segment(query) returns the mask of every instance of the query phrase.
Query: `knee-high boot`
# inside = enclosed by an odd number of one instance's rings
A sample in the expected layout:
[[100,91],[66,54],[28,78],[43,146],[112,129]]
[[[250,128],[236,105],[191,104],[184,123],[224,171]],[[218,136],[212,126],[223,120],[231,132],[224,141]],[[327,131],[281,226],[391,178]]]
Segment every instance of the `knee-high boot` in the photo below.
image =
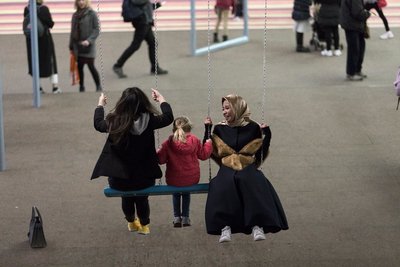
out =
[[296,32],[296,52],[310,52],[310,49],[308,47],[304,47],[303,44],[303,34],[304,33]]

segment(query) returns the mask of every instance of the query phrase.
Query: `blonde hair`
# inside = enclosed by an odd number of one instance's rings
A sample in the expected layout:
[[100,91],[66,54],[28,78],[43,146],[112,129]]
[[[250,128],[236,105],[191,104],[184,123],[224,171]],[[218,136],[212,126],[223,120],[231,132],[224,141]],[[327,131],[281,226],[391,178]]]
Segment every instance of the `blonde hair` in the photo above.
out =
[[43,0],[37,0],[36,3],[39,4],[43,4]]
[[184,116],[176,117],[173,123],[173,140],[175,141],[179,141],[185,143],[186,143],[186,133],[190,132],[192,129],[192,125],[188,117]]
[[[91,7],[91,1],[89,0],[84,0],[85,2],[85,7],[87,8]],[[79,9],[78,2],[80,0],[75,0],[74,5],[74,6],[77,11]]]

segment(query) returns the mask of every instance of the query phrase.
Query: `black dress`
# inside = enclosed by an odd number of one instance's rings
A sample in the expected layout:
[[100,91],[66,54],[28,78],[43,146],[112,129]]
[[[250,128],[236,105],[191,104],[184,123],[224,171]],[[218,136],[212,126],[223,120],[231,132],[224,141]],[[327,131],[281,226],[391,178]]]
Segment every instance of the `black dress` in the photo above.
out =
[[[278,196],[272,185],[264,175],[257,167],[261,161],[261,155],[264,159],[268,152],[271,136],[271,132],[268,126],[264,131],[265,136],[263,141],[260,126],[256,123],[252,121],[245,126],[237,127],[232,127],[225,125],[216,125],[213,132],[213,158],[220,164],[220,168],[217,174],[210,182],[205,214],[206,226],[208,234],[221,235],[221,229],[230,225],[232,233],[241,233],[250,234],[253,226],[263,227],[265,233],[274,233],[279,231],[288,229],[288,225],[284,211]],[[261,146],[263,150],[261,153]]]

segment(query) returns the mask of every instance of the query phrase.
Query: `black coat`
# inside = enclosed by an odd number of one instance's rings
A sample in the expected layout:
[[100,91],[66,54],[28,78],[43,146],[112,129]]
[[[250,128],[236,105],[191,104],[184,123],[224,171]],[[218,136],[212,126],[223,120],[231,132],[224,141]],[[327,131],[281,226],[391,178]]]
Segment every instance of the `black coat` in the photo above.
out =
[[[49,77],[53,74],[58,74],[57,67],[56,56],[55,51],[54,44],[50,30],[54,25],[51,14],[47,6],[38,4],[37,6],[38,8],[37,18],[41,20],[41,21],[45,27],[45,34],[41,37],[38,38],[39,70],[39,76],[42,78]],[[31,48],[31,43],[30,38],[27,37],[26,39],[29,75],[32,75]],[[29,13],[29,9],[27,5],[24,10],[24,17]]]
[[339,25],[340,3],[341,0],[316,0],[315,3],[317,3],[321,4],[319,11],[316,18],[319,25],[324,26],[337,26]]
[[294,0],[294,5],[292,13],[292,19],[298,21],[304,20],[308,20],[311,16],[310,15],[310,7],[312,3],[311,0]]
[[[162,172],[159,166],[155,148],[154,130],[159,128],[166,127],[174,121],[172,110],[169,104],[165,102],[161,104],[162,115],[157,116],[151,113],[147,128],[139,135],[129,134],[127,140],[117,145],[112,144],[110,137],[108,137],[98,160],[93,171],[91,178],[92,179],[102,176],[107,176],[120,179],[127,179],[132,181],[132,189],[140,189],[154,184],[154,179],[162,178]],[[94,126],[97,131],[106,133],[108,129],[107,123],[104,118],[104,107],[96,107],[94,115]]]
[[357,31],[363,33],[365,30],[366,20],[369,18],[370,14],[364,7],[363,0],[342,0],[341,4],[340,13],[340,19],[339,19],[341,27],[345,30],[352,31]]

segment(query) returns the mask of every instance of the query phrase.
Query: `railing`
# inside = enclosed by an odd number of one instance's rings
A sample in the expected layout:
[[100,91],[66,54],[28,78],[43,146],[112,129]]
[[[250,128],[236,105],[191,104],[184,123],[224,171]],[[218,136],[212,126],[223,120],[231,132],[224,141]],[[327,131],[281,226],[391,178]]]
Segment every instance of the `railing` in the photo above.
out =
[[[160,31],[171,30],[190,30],[190,0],[167,0],[167,3],[157,11],[157,27]],[[95,11],[99,10],[99,15],[101,20],[102,30],[106,32],[117,31],[131,31],[133,27],[128,23],[123,23],[120,15],[122,0],[92,0],[92,6]],[[0,34],[22,34],[22,29],[23,11],[28,1],[26,0],[0,0]],[[293,0],[268,0],[267,5],[267,28],[271,29],[282,28],[290,28],[294,25],[291,16]],[[44,0],[44,3],[49,7],[55,23],[52,33],[65,33],[70,31],[70,24],[72,13],[74,12],[73,1],[69,0]],[[265,0],[248,0],[248,13],[249,17],[248,24],[249,29],[261,29],[264,27],[265,7]],[[196,30],[202,30],[207,29],[208,0],[196,0]],[[390,0],[384,11],[391,27],[396,27],[400,26],[400,0]],[[243,29],[243,22],[240,21],[229,20],[229,29]],[[369,22],[370,26],[375,27],[384,27],[379,17],[372,17]],[[210,0],[210,6],[212,9],[216,0]],[[215,15],[212,13],[214,20]]]

